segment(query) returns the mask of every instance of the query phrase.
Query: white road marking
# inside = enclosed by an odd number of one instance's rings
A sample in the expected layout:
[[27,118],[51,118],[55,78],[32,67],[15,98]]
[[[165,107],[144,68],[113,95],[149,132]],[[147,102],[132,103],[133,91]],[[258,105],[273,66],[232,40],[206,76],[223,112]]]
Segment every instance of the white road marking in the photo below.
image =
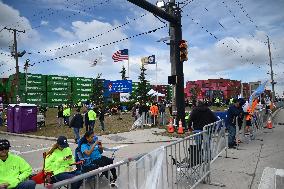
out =
[[37,149],[23,152],[20,152],[20,154],[26,154],[35,152],[42,151],[49,149],[50,149],[50,147],[46,147],[46,148]]

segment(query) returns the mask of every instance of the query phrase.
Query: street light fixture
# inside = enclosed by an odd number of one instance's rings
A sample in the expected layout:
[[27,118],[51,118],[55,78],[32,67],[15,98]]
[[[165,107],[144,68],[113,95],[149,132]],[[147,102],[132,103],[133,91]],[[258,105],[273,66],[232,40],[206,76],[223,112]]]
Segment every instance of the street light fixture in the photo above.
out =
[[165,7],[165,2],[162,0],[158,0],[156,4],[158,6],[156,7],[163,8]]

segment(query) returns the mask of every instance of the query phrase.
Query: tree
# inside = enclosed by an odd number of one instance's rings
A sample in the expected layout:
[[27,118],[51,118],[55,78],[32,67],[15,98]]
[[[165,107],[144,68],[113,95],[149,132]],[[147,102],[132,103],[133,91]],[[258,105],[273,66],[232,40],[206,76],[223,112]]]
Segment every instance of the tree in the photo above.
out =
[[101,75],[103,74],[100,74],[102,73],[98,74],[96,78],[94,80],[94,91],[92,95],[91,96],[91,100],[97,105],[103,104],[104,103],[104,99],[103,96],[104,90],[103,79],[101,79]]
[[137,91],[137,97],[139,97],[139,99],[144,101],[145,103],[148,99],[149,95],[147,94],[150,89],[150,85],[148,84],[146,79],[145,76],[148,75],[144,72],[147,70],[142,63],[141,69],[140,67],[141,72],[138,78],[139,80]]
[[118,73],[121,73],[121,76],[122,80],[126,80],[127,79],[126,76],[126,70],[123,64],[122,70]]
[[196,86],[192,88],[191,87],[189,91],[191,95],[191,100],[194,102],[198,101],[197,100],[198,95],[200,92],[201,91],[199,87]]

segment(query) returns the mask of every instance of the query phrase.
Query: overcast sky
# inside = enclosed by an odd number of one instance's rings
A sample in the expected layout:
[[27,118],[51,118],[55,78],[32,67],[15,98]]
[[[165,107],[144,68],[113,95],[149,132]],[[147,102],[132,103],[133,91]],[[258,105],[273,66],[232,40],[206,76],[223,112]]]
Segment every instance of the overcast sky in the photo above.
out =
[[[158,63],[158,84],[167,84],[167,77],[170,73],[169,47],[164,43],[155,41],[168,36],[168,26],[145,35],[132,36],[163,27],[165,24],[153,15],[132,4],[125,0],[12,0],[0,0],[0,54],[0,72],[7,76],[15,72],[15,61],[8,56],[10,52],[9,48],[13,43],[13,33],[6,30],[2,30],[5,26],[26,31],[18,34],[18,51],[25,50],[32,54],[27,54],[20,58],[20,71],[23,71],[23,63],[27,59],[36,64],[29,69],[31,73],[51,74],[90,77],[94,77],[101,72],[103,78],[112,80],[120,79],[120,72],[123,64],[127,67],[127,61],[114,63],[111,58],[113,53],[120,49],[129,49],[130,61],[130,79],[136,81],[140,72],[141,57],[154,54]],[[270,72],[267,42],[267,35],[270,36],[272,56],[276,83],[276,92],[282,95],[284,87],[284,0],[213,0],[193,0],[182,9],[183,39],[187,40],[189,45],[189,60],[184,63],[185,81],[190,80],[217,78],[225,78],[246,81],[263,81],[271,78],[266,72]],[[147,65],[147,78],[155,85],[155,65]],[[91,63],[96,59],[102,57],[102,61],[96,67],[91,67]],[[154,4],[155,0],[148,0]],[[184,0],[185,4],[190,0]]]

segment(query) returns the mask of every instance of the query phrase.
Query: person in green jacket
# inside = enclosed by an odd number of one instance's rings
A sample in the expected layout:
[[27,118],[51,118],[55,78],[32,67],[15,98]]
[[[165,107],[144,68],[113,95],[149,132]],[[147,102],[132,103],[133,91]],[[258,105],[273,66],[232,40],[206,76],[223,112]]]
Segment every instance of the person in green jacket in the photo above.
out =
[[63,111],[64,123],[64,124],[68,126],[69,126],[69,118],[71,114],[71,108],[67,106],[66,105]]
[[[57,140],[57,143],[53,145],[52,149],[47,153],[45,161],[45,166],[44,170],[47,172],[51,172],[53,175],[51,178],[52,183],[58,182],[67,179],[71,178],[80,174],[81,173],[77,171],[73,168],[72,164],[74,164],[75,160],[70,147],[65,136],[59,136]],[[80,181],[71,184],[71,189],[78,189],[82,183],[82,181]]]
[[96,110],[93,106],[93,108],[91,108],[88,112],[89,126],[88,131],[94,131],[94,127],[96,119]]
[[0,139],[0,189],[7,189],[11,188],[22,189],[35,189],[36,183],[32,180],[28,180],[28,179],[32,172],[32,167],[22,158],[9,152],[9,148],[11,147],[9,141],[5,139]]

